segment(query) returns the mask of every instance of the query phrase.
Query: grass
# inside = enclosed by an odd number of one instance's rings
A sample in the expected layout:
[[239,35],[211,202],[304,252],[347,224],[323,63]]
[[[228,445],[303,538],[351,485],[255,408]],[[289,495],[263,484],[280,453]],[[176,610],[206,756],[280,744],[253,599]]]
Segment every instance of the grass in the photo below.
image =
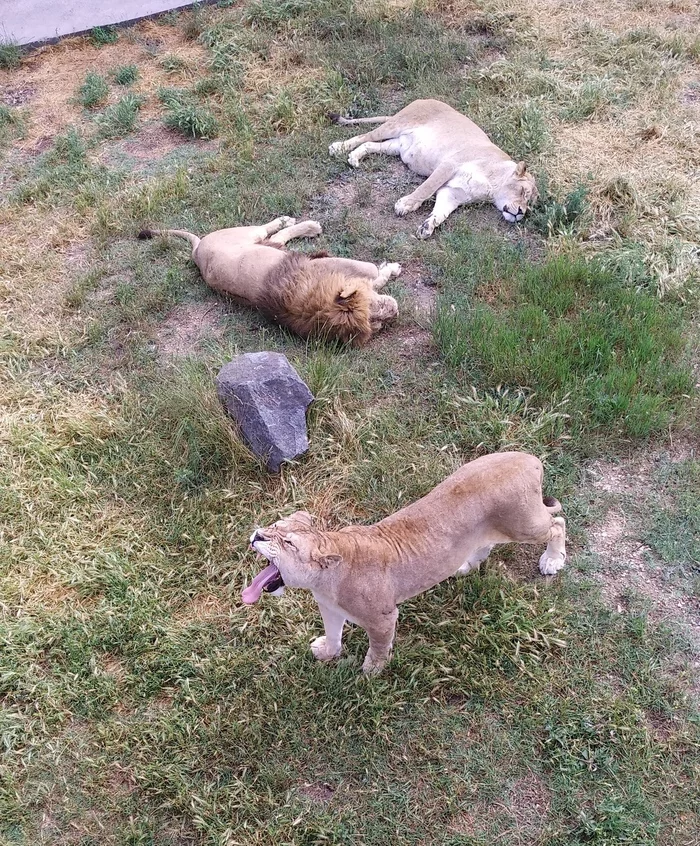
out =
[[119,39],[119,34],[117,28],[113,26],[98,26],[91,29],[90,36],[93,44],[97,46],[101,46],[115,43]]
[[143,99],[140,95],[128,94],[121,98],[118,102],[104,110],[96,119],[99,129],[100,135],[105,138],[113,138],[122,137],[134,131],[136,125],[138,113],[143,104]]
[[105,103],[109,94],[109,87],[105,78],[99,74],[90,71],[86,76],[84,81],[78,90],[78,100],[84,108],[92,109]]
[[196,103],[188,92],[171,89],[163,89],[160,93],[160,97],[166,108],[165,125],[180,132],[187,137],[207,139],[216,137],[219,133],[219,124],[211,110]]
[[[139,61],[133,94],[96,116],[73,109],[75,125],[56,132],[38,97],[26,104],[28,140],[18,139],[10,107],[0,216],[4,227],[0,377],[0,684],[3,757],[0,763],[0,840],[10,843],[219,844],[539,844],[543,846],[687,846],[698,837],[700,760],[696,696],[698,559],[696,393],[688,373],[697,341],[691,153],[682,98],[693,70],[692,37],[667,26],[656,5],[639,4],[611,24],[605,3],[542,9],[528,0],[514,11],[437,3],[418,8],[342,2],[259,2],[175,14],[122,31],[118,46],[100,51],[105,67]],[[500,547],[473,577],[451,580],[402,605],[395,655],[385,674],[369,681],[358,674],[367,637],[350,627],[344,657],[331,667],[314,664],[307,645],[321,630],[313,598],[297,590],[243,609],[238,594],[257,566],[246,546],[251,528],[303,506],[333,526],[379,519],[426,492],[464,461],[497,449],[526,449],[545,460],[545,491],[565,503],[571,561],[550,583],[536,575],[537,549]],[[319,218],[325,234],[306,248],[404,264],[404,276],[390,284],[402,307],[398,323],[361,351],[306,343],[281,331],[255,312],[224,302],[204,287],[183,243],[135,240],[143,225],[171,225],[203,232],[281,215]],[[398,163],[374,158],[355,173],[325,152],[340,131],[325,122],[327,110],[363,115],[397,108],[418,96],[442,96],[468,113],[537,172],[542,199],[523,227],[508,227],[493,208],[460,209],[429,242],[412,239],[413,221],[394,218],[391,204],[414,181]],[[222,412],[212,384],[219,367],[237,353],[264,349],[283,351],[317,397],[309,412],[310,453],[274,477],[248,452]],[[160,146],[151,128],[171,104],[210,111],[218,123],[220,144]],[[68,66],[85,46],[79,40],[36,55],[37,70],[60,49]],[[668,132],[643,138],[638,132],[658,123]],[[40,132],[53,142],[30,156]]]
[[130,64],[132,65],[124,65],[114,69],[112,73],[113,78],[116,84],[125,86],[133,84],[139,77],[139,71],[136,65]]
[[0,44],[0,68],[7,69],[17,68],[21,62],[21,49],[18,45],[11,42],[2,41]]
[[496,249],[484,263],[468,259],[479,255],[471,238],[461,243],[454,240],[450,266],[460,261],[464,282],[449,284],[439,298],[434,331],[437,346],[448,365],[471,383],[526,388],[548,402],[567,402],[573,436],[587,439],[601,431],[608,440],[614,433],[641,438],[666,429],[676,407],[692,392],[693,380],[686,356],[686,343],[678,329],[683,317],[676,307],[623,285],[618,277],[593,265],[561,257],[533,267],[518,260],[516,252]]

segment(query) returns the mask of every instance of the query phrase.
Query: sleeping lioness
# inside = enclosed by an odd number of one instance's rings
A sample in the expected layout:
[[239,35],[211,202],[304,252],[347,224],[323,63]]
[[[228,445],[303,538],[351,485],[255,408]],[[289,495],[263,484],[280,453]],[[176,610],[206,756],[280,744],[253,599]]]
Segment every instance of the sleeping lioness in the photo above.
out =
[[493,143],[474,122],[439,100],[416,100],[395,115],[348,120],[337,115],[330,116],[341,125],[379,123],[383,125],[364,134],[331,144],[329,150],[331,156],[350,152],[348,160],[351,166],[358,167],[362,158],[371,153],[383,153],[400,157],[411,170],[427,179],[410,194],[399,199],[395,205],[395,213],[402,216],[417,209],[431,196],[436,195],[433,211],[417,232],[419,238],[427,238],[460,205],[490,200],[501,212],[507,222],[519,222],[538,195],[534,178],[527,170],[524,162],[517,163]]
[[402,268],[396,263],[385,263],[378,267],[373,263],[329,256],[325,253],[310,255],[285,251],[285,243],[296,238],[312,238],[322,233],[321,224],[310,220],[299,223],[293,218],[282,216],[264,225],[236,227],[219,230],[200,238],[184,230],[142,230],[138,238],[150,238],[156,235],[174,235],[188,240],[192,248],[192,257],[206,283],[215,290],[261,310],[272,319],[301,336],[319,335],[331,339],[362,344],[398,314],[398,305],[393,297],[377,293],[391,278],[400,274]]
[[250,539],[253,548],[271,562],[241,594],[245,604],[257,602],[263,591],[279,593],[285,586],[310,589],[318,603],[326,633],[310,645],[316,658],[325,662],[339,655],[345,620],[356,623],[367,631],[370,645],[362,667],[365,673],[379,672],[390,657],[398,614],[397,605],[458,573],[468,573],[486,559],[494,545],[511,542],[548,544],[538,563],[541,573],[549,575],[561,570],[566,560],[564,518],[552,516],[562,508],[555,498],[542,499],[543,468],[536,456],[514,452],[488,455],[463,466],[424,497],[372,526],[355,525],[328,532],[313,528],[311,515],[299,511],[267,528],[257,530]]

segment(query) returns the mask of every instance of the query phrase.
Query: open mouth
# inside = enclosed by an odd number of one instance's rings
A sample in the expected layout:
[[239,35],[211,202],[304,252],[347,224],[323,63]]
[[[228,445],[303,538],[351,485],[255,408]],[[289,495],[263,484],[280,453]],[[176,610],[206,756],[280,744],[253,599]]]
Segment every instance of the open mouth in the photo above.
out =
[[269,564],[256,576],[248,587],[243,590],[241,595],[242,601],[246,604],[253,604],[258,601],[263,591],[268,592],[273,592],[284,586],[284,581],[278,568],[273,564]]

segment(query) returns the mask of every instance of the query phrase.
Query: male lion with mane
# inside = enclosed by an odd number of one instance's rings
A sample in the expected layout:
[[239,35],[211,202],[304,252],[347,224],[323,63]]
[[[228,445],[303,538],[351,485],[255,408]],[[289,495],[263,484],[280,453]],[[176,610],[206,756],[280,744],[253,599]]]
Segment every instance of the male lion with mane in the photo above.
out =
[[417,231],[418,238],[425,239],[460,205],[486,201],[492,202],[502,213],[505,220],[512,223],[519,222],[538,196],[535,180],[522,161],[517,163],[491,141],[475,123],[443,102],[431,99],[415,101],[394,115],[354,119],[331,115],[331,119],[341,125],[380,123],[380,127],[345,141],[338,141],[330,145],[329,151],[332,156],[350,152],[348,163],[357,168],[362,158],[371,153],[383,153],[400,157],[411,170],[427,179],[410,194],[399,199],[395,205],[396,214],[402,216],[417,209],[431,196],[436,195],[433,211]]
[[174,235],[188,240],[192,247],[192,257],[205,281],[212,289],[259,309],[269,317],[302,337],[316,335],[345,342],[364,343],[388,321],[398,316],[398,306],[393,297],[376,293],[392,277],[400,275],[401,267],[396,263],[384,263],[378,267],[371,263],[330,256],[326,253],[306,254],[285,251],[285,243],[294,238],[314,237],[322,233],[321,225],[315,221],[296,222],[294,218],[282,216],[265,225],[229,228],[216,231],[202,238],[183,230],[143,230],[138,237],[144,239],[159,235]]
[[286,586],[310,589],[317,601],[326,632],[310,645],[316,659],[327,662],[341,653],[344,622],[352,621],[367,631],[370,645],[363,664],[364,673],[379,672],[390,658],[398,615],[398,605],[458,573],[469,573],[486,559],[494,545],[512,542],[547,545],[539,561],[540,572],[548,576],[562,569],[566,559],[564,518],[553,516],[562,509],[557,499],[542,496],[543,468],[537,457],[525,453],[509,452],[484,456],[464,465],[424,497],[372,526],[351,525],[334,532],[314,529],[311,514],[299,511],[267,528],[256,530],[250,540],[252,547],[270,562],[242,593],[243,603],[254,604],[264,591],[278,594]]

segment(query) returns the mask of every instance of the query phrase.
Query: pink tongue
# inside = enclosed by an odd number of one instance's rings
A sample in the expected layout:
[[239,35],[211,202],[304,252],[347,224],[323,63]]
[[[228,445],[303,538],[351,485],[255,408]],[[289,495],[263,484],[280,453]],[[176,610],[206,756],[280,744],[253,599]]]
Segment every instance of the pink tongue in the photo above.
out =
[[270,564],[258,574],[247,588],[243,590],[241,595],[242,601],[246,604],[253,604],[259,599],[265,586],[279,575],[279,570],[274,564]]

